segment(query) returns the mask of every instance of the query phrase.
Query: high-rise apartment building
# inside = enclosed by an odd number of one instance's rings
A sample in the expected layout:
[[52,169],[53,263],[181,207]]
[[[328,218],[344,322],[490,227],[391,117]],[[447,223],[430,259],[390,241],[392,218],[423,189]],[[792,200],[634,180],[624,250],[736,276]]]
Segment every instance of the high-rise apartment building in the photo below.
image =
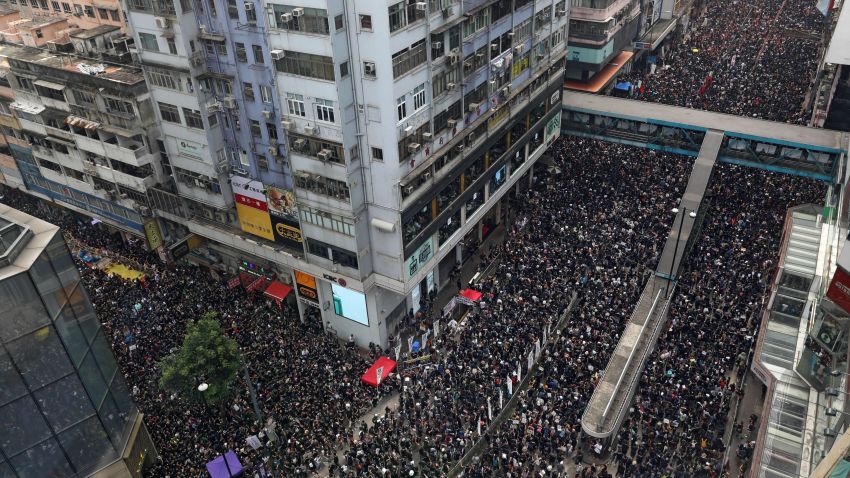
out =
[[72,209],[92,216],[133,234],[144,234],[143,226],[153,218],[148,199],[148,188],[161,182],[166,174],[161,167],[158,123],[144,77],[139,69],[109,64],[72,55],[21,46],[1,45],[0,52],[5,75],[0,82],[11,90],[15,100],[7,105],[0,97],[0,110],[14,115],[17,124],[1,121],[3,134],[27,189],[32,193],[59,202]]
[[125,25],[120,0],[0,0],[0,5],[20,11],[23,18],[52,17],[67,18],[70,28],[91,29],[103,26],[112,26],[124,29]]
[[[294,285],[300,316],[321,316],[324,325],[341,335],[354,334],[360,344],[385,343],[404,313],[419,308],[420,298],[448,283],[450,270],[475,252],[477,245],[507,217],[504,196],[532,177],[534,164],[560,132],[561,91],[566,50],[568,6],[563,0],[514,0],[453,2],[444,0],[363,3],[317,0],[301,4],[247,0],[127,0],[126,9],[136,48],[134,52],[146,79],[150,114],[138,116],[157,122],[158,140],[163,175],[145,186],[147,203],[169,247],[159,249],[237,277],[252,290],[274,279]],[[24,130],[33,128],[25,110],[14,110]]]
[[[596,92],[603,88],[632,57],[632,43],[641,29],[640,17],[641,11],[641,0],[572,0],[572,7],[570,11],[569,42],[569,55],[566,70],[566,77],[573,82],[570,86],[577,89]],[[655,13],[654,7],[650,7],[647,27],[652,24],[650,21]]]
[[157,453],[112,352],[109,343],[80,280],[78,271],[58,227],[0,204],[0,304],[0,421],[4,429],[0,437],[0,477],[141,477],[145,466],[155,461]]

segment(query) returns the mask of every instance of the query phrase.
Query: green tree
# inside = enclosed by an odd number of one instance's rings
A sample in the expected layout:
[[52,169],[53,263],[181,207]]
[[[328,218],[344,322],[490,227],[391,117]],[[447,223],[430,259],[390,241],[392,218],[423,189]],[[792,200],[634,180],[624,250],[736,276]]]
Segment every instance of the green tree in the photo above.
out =
[[[215,312],[208,312],[200,320],[189,323],[182,347],[179,350],[164,358],[159,364],[161,370],[160,387],[194,401],[204,401],[209,404],[218,403],[228,398],[232,390],[231,385],[235,379],[240,365],[238,346],[237,342],[223,333]],[[200,383],[208,383],[208,388],[203,394],[197,390]]]

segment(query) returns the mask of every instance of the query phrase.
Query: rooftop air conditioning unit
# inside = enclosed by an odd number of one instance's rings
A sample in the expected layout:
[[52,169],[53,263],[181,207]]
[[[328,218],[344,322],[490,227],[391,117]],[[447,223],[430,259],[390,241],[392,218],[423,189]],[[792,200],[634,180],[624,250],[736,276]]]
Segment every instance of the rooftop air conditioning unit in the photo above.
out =
[[288,130],[292,130],[294,125],[294,122],[290,120],[283,120],[281,121],[281,125],[284,129]]
[[435,41],[430,45],[432,45],[432,49],[436,49],[438,50],[442,49],[443,45],[441,41]]
[[318,130],[319,129],[315,126],[309,125],[304,127],[304,132],[309,135],[313,135],[317,134]]
[[222,111],[222,103],[221,103],[217,101],[216,102],[210,103],[207,107],[207,112],[210,114]]
[[261,113],[262,117],[267,120],[272,118],[274,116],[272,111],[268,110],[263,110]]
[[271,50],[270,54],[272,59],[275,60],[280,60],[284,58],[285,54],[284,50],[277,49],[275,50]]
[[330,150],[324,149],[323,149],[317,153],[317,157],[321,160],[326,161],[330,159],[332,154]]
[[292,14],[293,17],[298,18],[304,15],[304,8],[300,7],[298,7],[293,9]]
[[283,23],[288,23],[292,20],[293,16],[292,13],[284,13],[280,15],[280,21]]
[[419,151],[421,147],[422,146],[418,143],[412,143],[408,145],[408,151],[411,153],[415,153]]
[[301,151],[305,148],[307,144],[307,140],[302,138],[299,138],[294,141],[293,145],[296,150],[297,151]]
[[229,109],[233,109],[237,108],[237,103],[235,98],[231,96],[227,96],[223,98],[222,103],[224,107]]
[[162,29],[166,29],[170,28],[170,21],[168,18],[162,17],[155,17],[155,22],[158,28]]
[[453,12],[453,10],[451,6],[448,6],[442,10],[442,14],[443,18],[447,18],[451,16]]
[[413,133],[414,129],[414,127],[410,125],[407,125],[403,130],[405,136],[408,136]]
[[446,84],[446,86],[448,90],[452,90],[455,89],[456,85],[457,84],[453,83],[450,82]]
[[468,104],[468,111],[470,112],[476,112],[480,105],[479,103],[473,103],[475,102]]
[[448,119],[447,121],[447,125],[450,127],[455,127],[457,123],[457,120],[455,119]]
[[415,6],[417,10],[424,11],[425,11],[427,7],[427,3],[425,2],[416,2]]
[[425,141],[431,141],[433,136],[432,133],[428,132],[423,132],[422,135],[422,139]]
[[253,11],[254,9],[254,4],[249,2],[245,2],[244,5],[245,12],[246,11]]

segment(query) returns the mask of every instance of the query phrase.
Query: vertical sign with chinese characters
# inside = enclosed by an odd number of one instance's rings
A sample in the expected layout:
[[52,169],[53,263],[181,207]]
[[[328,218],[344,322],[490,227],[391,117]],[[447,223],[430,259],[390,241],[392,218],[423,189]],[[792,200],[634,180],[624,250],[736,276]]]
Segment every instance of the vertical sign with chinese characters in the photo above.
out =
[[434,236],[431,236],[421,245],[414,251],[412,255],[407,258],[405,262],[405,274],[408,279],[415,275],[421,268],[426,263],[434,256],[434,249],[433,245],[434,241]]

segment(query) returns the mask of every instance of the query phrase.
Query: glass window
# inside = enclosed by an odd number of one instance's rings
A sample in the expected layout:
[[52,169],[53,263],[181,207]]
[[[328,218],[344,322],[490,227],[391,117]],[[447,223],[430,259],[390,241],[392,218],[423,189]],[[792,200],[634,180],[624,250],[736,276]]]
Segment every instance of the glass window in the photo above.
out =
[[52,438],[34,446],[21,455],[11,458],[11,462],[20,477],[35,477],[72,476],[74,473],[55,439]]
[[49,323],[50,319],[45,310],[30,278],[26,273],[22,273],[0,282],[0,321],[3,325],[0,329],[0,338],[7,341],[17,338],[24,334]]
[[158,102],[160,113],[163,121],[175,123],[182,124],[180,119],[179,112],[176,106],[169,104]]
[[28,395],[0,408],[0,421],[3,425],[3,433],[0,433],[0,447],[7,456],[15,455],[50,436],[50,430],[39,412],[33,399]]
[[426,102],[425,97],[425,85],[421,84],[415,88],[413,92],[414,110],[418,110],[425,106]]
[[107,342],[102,332],[100,332],[95,340],[92,344],[92,351],[97,361],[103,376],[107,382],[111,381],[117,370],[117,363]]
[[258,45],[252,45],[252,49],[254,58],[254,63],[257,64],[264,64],[264,58],[262,46]]
[[187,108],[183,108],[184,117],[186,121],[186,125],[191,128],[200,129],[204,129],[204,125],[200,111],[194,110]]
[[85,421],[60,434],[59,440],[63,448],[73,464],[78,469],[86,468],[114,455],[115,451],[112,447],[97,417],[92,417]]
[[302,95],[288,93],[287,98],[290,115],[305,117],[306,113],[304,103],[304,99]]
[[38,330],[8,344],[8,350],[15,364],[29,386],[34,389],[39,388],[71,372],[72,368],[62,345],[53,327],[46,326]]
[[114,379],[110,387],[110,394],[115,401],[120,413],[122,413],[129,416],[130,414],[135,412],[135,406],[133,402],[128,388],[124,380],[124,377],[119,374]]
[[97,404],[101,403],[106,393],[107,386],[104,381],[95,359],[93,353],[88,353],[84,359],[79,370],[82,381],[91,398],[93,403]]
[[159,52],[156,35],[145,33],[139,33],[139,38],[143,49],[150,51],[154,51]]
[[0,348],[0,383],[3,383],[0,387],[0,404],[6,403],[27,393],[27,391],[18,373],[13,366],[10,357]]
[[55,326],[59,335],[63,342],[74,364],[78,366],[83,357],[88,349],[88,342],[77,323],[77,319],[73,312],[72,305],[66,305],[63,309],[61,314],[57,318],[55,322]]
[[99,414],[115,447],[121,447],[123,444],[123,431],[129,419],[129,415],[119,411],[113,399],[113,395],[110,392],[103,403]]
[[277,71],[284,73],[308,77],[330,81],[334,81],[334,69],[333,58],[294,51],[286,50],[283,58],[275,61],[275,67]]
[[336,122],[335,121],[333,103],[333,101],[321,99],[317,98],[315,101],[317,120],[332,123]]
[[37,391],[33,394],[43,414],[55,432],[59,432],[95,413],[87,394],[76,375],[71,374]]
[[406,97],[402,96],[397,99],[397,117],[398,121],[403,121],[407,117],[406,106]]

